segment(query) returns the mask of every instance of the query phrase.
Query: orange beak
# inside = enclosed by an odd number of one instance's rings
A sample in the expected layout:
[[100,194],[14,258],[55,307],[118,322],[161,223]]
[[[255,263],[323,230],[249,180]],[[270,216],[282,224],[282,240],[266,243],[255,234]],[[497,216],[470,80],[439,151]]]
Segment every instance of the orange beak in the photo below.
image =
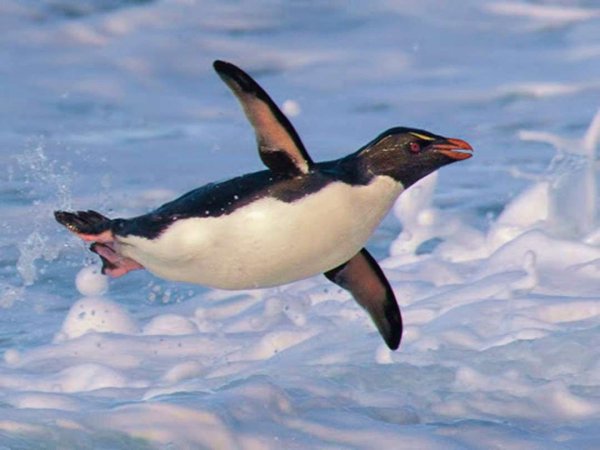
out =
[[473,148],[466,141],[459,139],[453,138],[449,138],[441,143],[433,145],[434,151],[441,153],[455,160],[462,160],[470,158],[472,156]]

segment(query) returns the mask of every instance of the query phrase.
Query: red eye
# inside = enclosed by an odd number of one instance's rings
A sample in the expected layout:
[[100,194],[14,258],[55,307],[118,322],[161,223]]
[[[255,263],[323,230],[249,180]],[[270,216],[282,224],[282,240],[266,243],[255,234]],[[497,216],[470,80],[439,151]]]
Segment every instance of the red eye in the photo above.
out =
[[411,142],[410,145],[410,151],[413,153],[419,153],[421,149],[420,150],[420,145],[416,142]]

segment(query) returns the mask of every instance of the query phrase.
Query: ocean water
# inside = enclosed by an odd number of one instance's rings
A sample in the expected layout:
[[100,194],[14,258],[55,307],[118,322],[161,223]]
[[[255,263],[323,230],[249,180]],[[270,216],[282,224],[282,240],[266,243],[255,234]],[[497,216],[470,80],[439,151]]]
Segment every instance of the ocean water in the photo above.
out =
[[[0,204],[0,447],[9,449],[70,448],[110,449],[191,448],[243,449],[366,448],[431,449],[600,449],[600,256],[597,164],[600,136],[600,7],[594,0],[485,1],[383,0],[356,2],[73,0],[2,0],[0,8]],[[161,280],[141,271],[111,281],[99,276],[96,257],[51,218],[55,208],[94,209],[113,216],[135,216],[202,184],[261,169],[252,132],[232,95],[211,69],[214,58],[234,62],[252,74],[287,112],[315,161],[335,158],[355,150],[389,127],[405,125],[467,140],[476,149],[474,158],[442,169],[405,192],[368,244],[390,279],[404,314],[405,336],[399,351],[389,352],[365,313],[344,293],[321,276],[273,289],[229,292]]]

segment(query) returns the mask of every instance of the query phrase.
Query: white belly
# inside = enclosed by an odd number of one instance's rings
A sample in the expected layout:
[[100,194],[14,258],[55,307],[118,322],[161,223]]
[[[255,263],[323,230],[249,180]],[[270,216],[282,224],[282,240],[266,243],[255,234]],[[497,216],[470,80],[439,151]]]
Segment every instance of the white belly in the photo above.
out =
[[327,271],[347,261],[361,249],[402,190],[402,186],[389,177],[379,176],[366,186],[349,186],[340,182],[332,183],[318,192],[289,204],[272,198],[261,199],[222,217],[193,218],[176,221],[158,238],[151,240],[135,236],[120,238],[122,254],[133,259],[158,276],[169,279],[189,282],[226,289],[241,289],[279,285],[305,278]]

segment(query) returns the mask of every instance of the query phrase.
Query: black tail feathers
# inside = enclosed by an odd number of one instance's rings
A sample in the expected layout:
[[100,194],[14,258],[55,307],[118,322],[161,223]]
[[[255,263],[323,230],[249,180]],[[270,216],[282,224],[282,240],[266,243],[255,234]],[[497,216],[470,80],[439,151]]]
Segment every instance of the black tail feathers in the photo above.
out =
[[89,210],[87,211],[68,212],[64,211],[55,211],[54,215],[57,222],[63,225],[72,232],[86,234],[99,234],[110,229],[112,220],[95,211]]

